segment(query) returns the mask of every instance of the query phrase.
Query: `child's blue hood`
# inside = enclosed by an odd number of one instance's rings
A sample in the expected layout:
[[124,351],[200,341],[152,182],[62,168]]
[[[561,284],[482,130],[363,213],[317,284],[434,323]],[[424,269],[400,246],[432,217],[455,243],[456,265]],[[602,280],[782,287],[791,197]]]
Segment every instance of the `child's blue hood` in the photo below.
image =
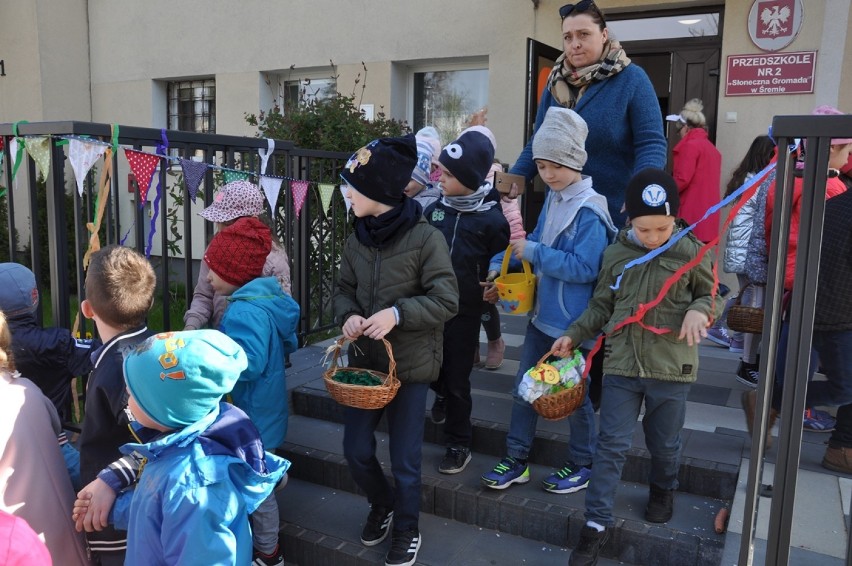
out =
[[298,313],[299,306],[293,299],[282,290],[278,281],[275,277],[261,277],[253,280],[238,289],[228,298],[228,302],[246,301],[268,313],[269,319],[273,322],[280,337],[284,340],[291,336],[294,331],[292,314],[294,309]]

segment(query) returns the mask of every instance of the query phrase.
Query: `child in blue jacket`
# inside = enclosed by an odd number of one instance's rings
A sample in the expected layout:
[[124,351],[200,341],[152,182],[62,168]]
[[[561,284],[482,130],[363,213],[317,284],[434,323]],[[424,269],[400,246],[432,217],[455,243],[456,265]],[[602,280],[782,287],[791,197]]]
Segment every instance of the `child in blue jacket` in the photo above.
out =
[[[518,395],[518,386],[525,372],[550,350],[553,343],[588,305],[601,265],[604,250],[614,238],[616,229],[609,215],[606,199],[592,188],[592,178],[581,174],[587,155],[583,146],[589,129],[584,121],[574,110],[551,106],[533,141],[533,156],[540,176],[550,189],[535,229],[526,240],[513,240],[511,244],[515,262],[524,259],[533,264],[537,283],[534,312],[528,326],[515,382],[513,407],[507,440],[507,455],[491,470],[481,477],[482,484],[493,489],[504,489],[515,483],[526,483],[530,479],[527,461],[536,430],[538,415],[530,404]],[[570,441],[566,465],[543,480],[542,487],[550,493],[571,493],[587,488],[595,445],[594,410],[587,394],[583,404],[569,417]],[[502,262],[503,253],[493,257],[491,267],[492,275]],[[486,290],[486,299],[497,301],[497,289],[492,287]]]
[[[227,297],[227,305],[219,329],[239,344],[247,354],[248,364],[231,392],[231,399],[236,406],[245,411],[259,430],[265,447],[272,451],[283,443],[287,432],[288,408],[285,375],[285,356],[295,350],[297,345],[295,331],[299,316],[299,306],[290,296],[284,293],[275,277],[260,277],[272,244],[270,229],[255,217],[245,217],[222,229],[212,240],[203,258],[209,269],[208,279],[216,293]],[[277,500],[271,494],[260,506],[252,517],[257,558],[270,565],[283,564],[283,556],[278,542],[279,518]]]
[[[73,511],[78,522],[93,508],[110,510],[113,524],[128,531],[126,565],[216,564],[245,565],[252,561],[252,533],[247,516],[268,497],[289,466],[289,462],[264,451],[257,429],[243,411],[219,400],[233,387],[248,364],[246,354],[237,343],[215,329],[157,334],[126,352],[123,367],[129,395],[128,407],[136,422],[136,436],[148,441],[123,445],[122,453],[148,459],[134,489],[124,490],[112,506],[115,495],[126,479],[111,467],[101,472],[98,480],[80,492]],[[102,523],[104,517],[86,518],[86,529]]]

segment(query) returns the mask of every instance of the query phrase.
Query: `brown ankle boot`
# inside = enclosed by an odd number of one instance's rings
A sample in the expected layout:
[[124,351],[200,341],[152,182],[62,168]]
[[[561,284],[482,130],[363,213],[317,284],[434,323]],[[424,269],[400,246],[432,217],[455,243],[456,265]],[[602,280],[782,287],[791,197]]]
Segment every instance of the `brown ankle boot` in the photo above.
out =
[[829,444],[822,461],[822,466],[830,470],[847,474],[852,474],[852,448],[842,447],[833,447]]
[[490,370],[496,370],[502,365],[504,357],[505,344],[502,337],[496,340],[488,341],[488,348],[485,363],[485,369]]
[[[743,392],[741,399],[743,408],[745,415],[747,428],[750,436],[752,435],[755,420],[756,406],[756,398],[757,392],[754,390]],[[777,420],[778,414],[776,409],[770,407],[770,411],[767,426],[765,447],[767,449],[771,448],[773,440],[772,439],[771,431]]]

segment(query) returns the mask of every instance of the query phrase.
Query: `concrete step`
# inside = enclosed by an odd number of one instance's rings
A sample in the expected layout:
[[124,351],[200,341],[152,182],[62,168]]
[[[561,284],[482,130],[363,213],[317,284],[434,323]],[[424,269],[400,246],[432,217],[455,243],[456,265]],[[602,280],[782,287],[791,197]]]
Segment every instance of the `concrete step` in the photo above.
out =
[[[497,463],[494,455],[474,453],[471,462],[463,472],[453,475],[438,474],[437,466],[444,452],[443,446],[426,441],[423,447],[423,464],[422,511],[457,524],[472,525],[564,548],[574,548],[584,521],[584,492],[564,495],[549,494],[540,488],[540,481],[553,471],[552,467],[532,463],[531,482],[500,491],[484,488],[478,477]],[[630,564],[719,565],[725,537],[713,532],[713,519],[720,508],[728,505],[728,501],[682,492],[676,493],[674,518],[664,526],[644,522],[643,515],[648,493],[647,485],[624,480],[620,485],[614,512],[617,520],[613,537],[602,554]],[[358,489],[352,480],[342,452],[343,426],[338,422],[291,414],[287,442],[278,452],[292,461],[291,476],[295,479],[310,482],[328,497],[340,492],[357,493]],[[387,435],[381,431],[377,435],[377,455],[390,478]],[[358,520],[363,522],[364,507]]]
[[[683,429],[683,447],[679,477],[680,491],[706,497],[728,500],[732,499],[736,489],[739,467],[745,439],[733,430],[731,434],[721,434],[698,430]],[[479,386],[473,390],[473,431],[472,452],[490,456],[491,465],[505,455],[505,445],[512,400],[509,393],[499,395]],[[530,462],[557,469],[563,466],[568,452],[569,428],[566,420],[554,421],[539,420],[539,425],[530,455]],[[321,380],[314,380],[292,389],[292,416],[300,415],[336,423],[343,422],[343,409],[326,391]],[[637,426],[633,446],[629,452],[622,476],[624,481],[646,484],[650,467],[650,456],[644,444],[644,437],[641,426]],[[435,425],[424,411],[425,427],[424,442],[443,444],[442,425]],[[388,431],[384,419],[378,428],[382,432]],[[493,375],[487,378],[494,381]]]
[[[374,547],[365,547],[360,541],[360,533],[369,510],[366,498],[345,491],[333,490],[307,481],[292,479],[290,483],[279,495],[279,508],[282,521],[281,540],[287,560],[301,565],[324,566],[371,566],[382,564],[390,543],[386,541]],[[513,565],[528,564],[538,566],[564,566],[567,562],[570,550],[559,546],[547,544],[494,530],[447,520],[429,513],[421,513],[420,526],[423,541],[416,564],[424,566]],[[602,557],[598,562],[598,566],[614,566],[622,562]]]

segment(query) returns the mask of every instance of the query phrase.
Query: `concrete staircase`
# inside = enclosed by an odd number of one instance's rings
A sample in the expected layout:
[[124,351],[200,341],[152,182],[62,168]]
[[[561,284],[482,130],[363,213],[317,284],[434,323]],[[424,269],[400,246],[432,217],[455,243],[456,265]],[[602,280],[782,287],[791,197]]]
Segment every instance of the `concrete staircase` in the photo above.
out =
[[[507,342],[506,361],[498,371],[473,370],[473,459],[464,472],[454,475],[439,474],[436,468],[444,452],[441,427],[432,423],[424,406],[426,430],[423,452],[423,475],[421,529],[423,541],[417,564],[565,564],[584,523],[584,492],[559,496],[542,491],[539,481],[564,464],[569,431],[567,421],[540,421],[530,460],[532,481],[499,492],[481,486],[478,478],[503,456],[511,404],[511,391],[522,342],[526,318],[503,316],[504,338]],[[652,564],[715,566],[722,562],[726,536],[714,533],[713,520],[720,508],[733,504],[742,460],[749,441],[740,430],[721,431],[701,424],[709,407],[723,408],[738,391],[710,384],[698,382],[691,392],[674,517],[667,525],[649,524],[642,519],[648,493],[647,476],[650,463],[641,428],[637,427],[615,503],[616,526],[598,564]],[[388,543],[367,549],[358,540],[369,506],[351,479],[342,452],[342,409],[326,392],[321,377],[322,344],[298,351],[287,377],[291,393],[291,413],[287,443],[278,451],[292,461],[291,482],[281,496],[282,540],[288,562],[300,564],[381,564]],[[723,373],[728,385],[736,364],[734,356],[702,358],[703,374]],[[379,458],[390,477],[385,427],[377,434]]]

